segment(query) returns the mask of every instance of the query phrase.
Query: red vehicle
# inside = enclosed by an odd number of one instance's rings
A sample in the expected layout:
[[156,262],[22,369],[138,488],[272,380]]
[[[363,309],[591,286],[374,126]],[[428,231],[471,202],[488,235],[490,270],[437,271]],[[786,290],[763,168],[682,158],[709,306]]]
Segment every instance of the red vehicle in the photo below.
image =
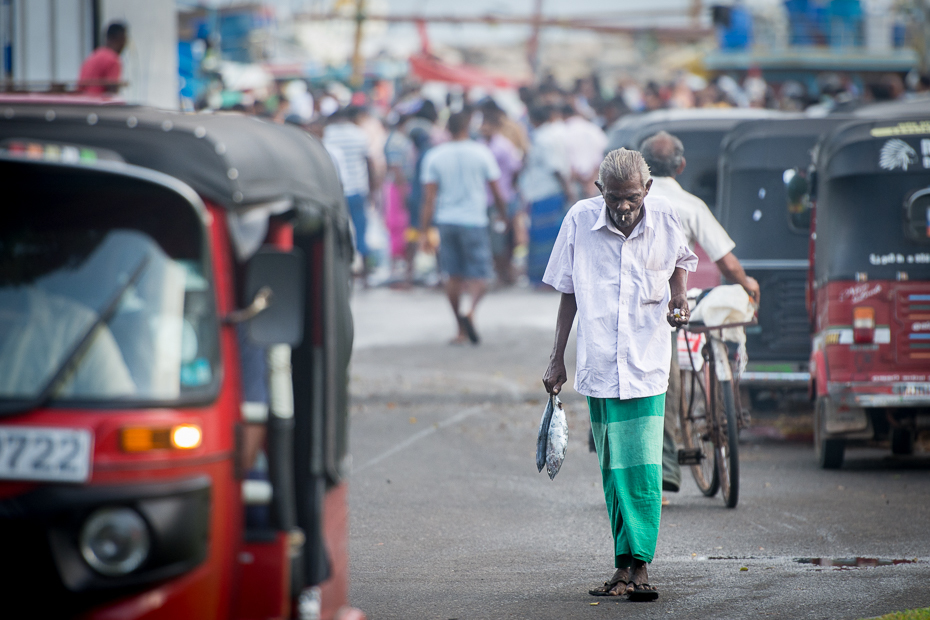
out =
[[916,432],[930,428],[930,120],[915,117],[851,122],[839,126],[822,139],[816,152],[816,189],[809,293],[810,313],[813,324],[813,343],[810,366],[813,394],[815,398],[815,448],[822,468],[841,467],[846,445],[889,440],[893,454],[911,454]]
[[348,301],[352,243],[341,187],[330,157],[319,143],[297,129],[239,116],[182,115],[138,107],[0,103],[0,179],[5,197],[0,216],[0,578],[5,618],[364,618],[347,605],[347,516],[344,465],[347,455],[347,370],[353,333]]

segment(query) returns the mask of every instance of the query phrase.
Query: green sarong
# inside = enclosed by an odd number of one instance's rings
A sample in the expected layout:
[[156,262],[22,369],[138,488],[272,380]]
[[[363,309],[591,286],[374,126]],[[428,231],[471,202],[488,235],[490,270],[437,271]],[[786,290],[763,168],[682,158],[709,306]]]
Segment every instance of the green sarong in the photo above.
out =
[[619,556],[631,556],[640,561],[651,562],[656,548],[661,515],[662,457],[665,393],[657,396],[622,400],[615,398],[587,398],[595,444],[601,468],[604,492],[615,543],[616,568],[628,567],[629,562],[623,563]]

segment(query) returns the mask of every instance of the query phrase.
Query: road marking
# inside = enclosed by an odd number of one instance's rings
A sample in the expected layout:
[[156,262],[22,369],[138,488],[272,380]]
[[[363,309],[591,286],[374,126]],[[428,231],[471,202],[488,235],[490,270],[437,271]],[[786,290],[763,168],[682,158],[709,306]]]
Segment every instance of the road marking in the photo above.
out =
[[462,410],[457,414],[446,419],[415,434],[381,454],[377,456],[355,469],[354,473],[359,472],[382,461],[387,458],[407,448],[418,441],[436,432],[436,431],[458,423],[486,409],[488,405],[478,405]]

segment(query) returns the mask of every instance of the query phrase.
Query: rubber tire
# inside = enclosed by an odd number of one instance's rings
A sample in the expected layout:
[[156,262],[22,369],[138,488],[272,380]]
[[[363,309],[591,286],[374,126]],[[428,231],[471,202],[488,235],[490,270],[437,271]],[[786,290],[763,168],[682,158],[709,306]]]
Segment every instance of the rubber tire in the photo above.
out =
[[823,469],[839,469],[843,464],[845,448],[845,441],[841,439],[830,439],[824,438],[825,432],[825,416],[824,411],[828,402],[827,397],[818,397],[815,405],[814,436],[815,452],[819,466]]
[[[680,429],[684,446],[689,449],[700,448],[706,459],[713,459],[706,472],[702,469],[702,465],[692,465],[690,468],[697,487],[706,497],[713,497],[719,490],[719,484],[718,469],[716,465],[716,453],[713,449],[713,444],[709,442],[695,441],[699,438],[692,434],[691,424],[687,417],[685,410],[689,399],[685,393],[685,385],[687,380],[688,390],[690,390],[692,370],[681,370],[681,404],[679,410]],[[703,398],[699,387],[696,387],[695,406],[699,405]],[[703,371],[701,371],[696,380],[699,381],[703,380]],[[706,480],[705,473],[710,474],[710,481]],[[710,446],[710,450],[705,449]]]
[[735,508],[739,498],[739,434],[738,419],[732,385],[732,381],[719,381],[719,388],[722,398],[722,402],[727,424],[726,467],[728,471],[724,471],[724,464],[718,459],[719,478],[723,479],[726,475],[728,484],[722,484],[723,498],[728,508]]
[[894,428],[891,432],[891,450],[894,455],[907,456],[913,454],[914,448],[914,433],[907,429]]

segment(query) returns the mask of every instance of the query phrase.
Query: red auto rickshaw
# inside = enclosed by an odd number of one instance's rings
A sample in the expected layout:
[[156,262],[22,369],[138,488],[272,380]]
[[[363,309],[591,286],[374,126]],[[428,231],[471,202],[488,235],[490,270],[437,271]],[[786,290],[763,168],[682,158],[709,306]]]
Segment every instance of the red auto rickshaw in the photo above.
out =
[[347,368],[353,341],[348,301],[352,246],[348,217],[337,173],[323,146],[300,130],[238,115],[185,115],[138,107],[16,103],[0,100],[0,321],[0,587],[4,618],[363,618],[347,605]]
[[918,431],[930,429],[930,121],[923,116],[893,119],[853,121],[835,128],[818,143],[815,159],[814,223],[808,295],[812,322],[811,389],[816,402],[814,427],[815,447],[821,467],[840,468],[847,445],[889,440],[893,454],[911,454]]

